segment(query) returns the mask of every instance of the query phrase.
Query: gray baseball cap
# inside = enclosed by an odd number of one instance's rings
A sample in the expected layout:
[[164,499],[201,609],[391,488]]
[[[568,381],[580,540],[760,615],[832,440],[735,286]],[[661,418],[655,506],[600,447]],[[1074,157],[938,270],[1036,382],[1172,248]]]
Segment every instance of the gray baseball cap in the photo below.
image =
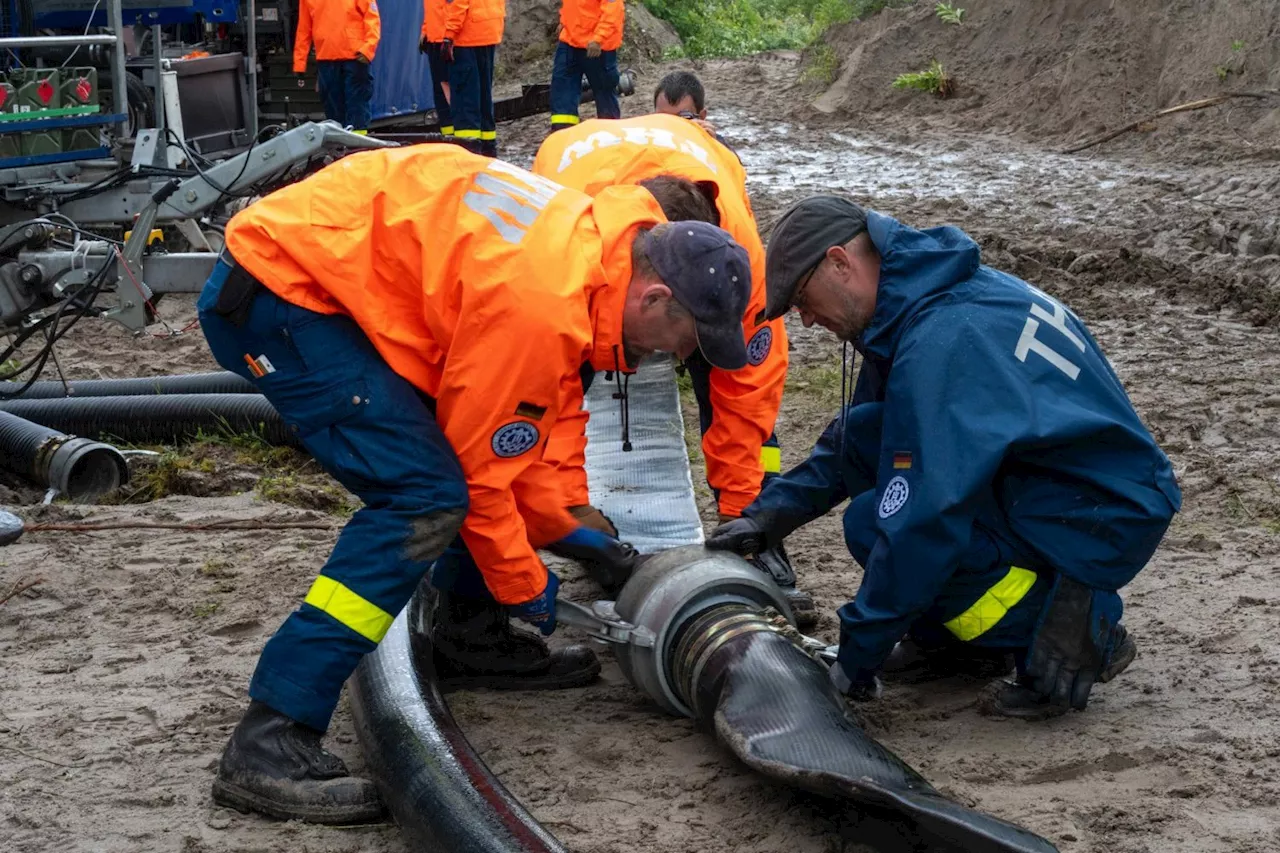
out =
[[833,195],[816,195],[796,203],[783,214],[770,235],[766,253],[766,319],[772,320],[784,315],[792,305],[798,285],[820,262],[831,247],[847,243],[867,228],[867,213],[864,208],[844,197]]

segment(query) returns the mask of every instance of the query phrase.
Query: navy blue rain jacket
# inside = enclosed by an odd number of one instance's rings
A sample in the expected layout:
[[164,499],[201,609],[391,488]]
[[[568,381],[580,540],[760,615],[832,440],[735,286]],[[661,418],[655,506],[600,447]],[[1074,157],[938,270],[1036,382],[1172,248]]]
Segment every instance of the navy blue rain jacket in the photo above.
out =
[[858,435],[839,436],[837,420],[823,436],[809,460],[769,484],[746,512],[785,533],[871,487],[876,490],[875,539],[856,598],[842,610],[841,663],[847,673],[875,670],[914,621],[939,597],[969,547],[976,522],[1002,531],[1015,553],[1030,556],[1032,570],[1057,571],[1097,589],[1116,590],[1130,581],[1149,559],[1182,500],[1169,460],[1141,422],[1110,364],[1080,319],[1058,302],[1022,280],[982,265],[978,245],[953,226],[916,231],[889,217],[870,212],[867,231],[882,257],[877,303],[872,322],[856,345],[865,358],[853,400],[884,404],[879,458],[857,462]]

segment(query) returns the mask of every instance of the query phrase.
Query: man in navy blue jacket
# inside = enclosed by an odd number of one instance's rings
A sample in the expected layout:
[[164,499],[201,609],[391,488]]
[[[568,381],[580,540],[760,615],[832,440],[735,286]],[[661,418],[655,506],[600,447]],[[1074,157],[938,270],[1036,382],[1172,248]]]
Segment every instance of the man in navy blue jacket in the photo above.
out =
[[1080,319],[1062,304],[1025,282],[981,264],[978,245],[954,226],[919,231],[837,196],[816,196],[796,204],[778,221],[767,247],[767,315],[771,320],[795,306],[807,327],[817,322],[854,346],[864,357],[852,402],[823,433],[808,460],[770,482],[742,516],[714,530],[707,546],[751,554],[775,545],[795,529],[849,500],[844,516],[845,543],[865,572],[854,600],[840,608],[840,645],[831,681],[853,699],[879,695],[879,675],[910,671],[916,680],[957,672],[989,670],[1012,653],[1019,677],[996,687],[988,707],[1007,716],[1042,718],[1085,707],[1093,684],[1116,677],[1136,656],[1136,645],[1121,624],[1121,589],[1147,564],[1182,501],[1170,463],[1138,417],[1110,364]]

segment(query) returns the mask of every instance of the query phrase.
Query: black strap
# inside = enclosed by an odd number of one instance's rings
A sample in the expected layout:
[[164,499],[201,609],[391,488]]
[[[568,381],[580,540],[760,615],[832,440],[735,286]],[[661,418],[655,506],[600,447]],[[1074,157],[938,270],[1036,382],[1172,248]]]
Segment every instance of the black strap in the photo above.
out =
[[254,300],[263,287],[261,283],[233,260],[228,259],[231,263],[231,269],[223,285],[214,308],[214,313],[223,317],[237,327],[241,327],[247,322]]

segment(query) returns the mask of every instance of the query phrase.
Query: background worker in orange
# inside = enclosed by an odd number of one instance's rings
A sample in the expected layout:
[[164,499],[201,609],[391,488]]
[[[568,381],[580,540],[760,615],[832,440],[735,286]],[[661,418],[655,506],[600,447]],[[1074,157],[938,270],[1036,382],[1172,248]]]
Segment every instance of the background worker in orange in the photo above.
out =
[[600,369],[631,370],[652,351],[670,351],[687,358],[695,349],[726,370],[748,363],[740,319],[749,295],[748,255],[723,231],[700,221],[668,225],[653,194],[640,187],[614,187],[594,199],[504,163],[441,144],[354,153],[250,206],[229,222],[224,252],[198,302],[200,322],[219,364],[255,382],[320,466],[362,499],[305,599],[265,646],[249,689],[252,702],[223,753],[213,791],[217,803],[287,818],[340,823],[375,818],[381,810],[373,783],[353,777],[320,743],[344,683],[364,655],[376,647],[427,571],[458,533],[479,569],[474,578],[430,576],[440,595],[432,622],[441,673],[497,688],[578,686],[596,677],[600,662],[583,646],[550,651],[540,638],[509,626],[512,615],[549,634],[555,629],[558,580],[538,558],[534,547],[562,548],[582,559],[635,559],[607,535],[585,528],[566,511],[555,472],[542,458],[548,437],[576,399],[568,390],[586,363]]
[[595,97],[597,117],[604,119],[620,119],[621,111],[616,89],[619,81],[616,51],[621,44],[625,20],[624,0],[562,0],[560,19],[561,28],[554,60],[550,96],[552,131],[578,124],[583,76],[587,78]]
[[294,49],[293,69],[300,79],[305,72],[309,53],[314,42],[318,71],[318,82],[326,117],[358,131],[367,131],[370,119],[370,108],[373,92],[373,80],[370,68],[380,39],[380,18],[376,0],[299,0],[298,23]]
[[424,0],[424,16],[419,45],[419,52],[427,56],[432,80],[434,107],[440,134],[447,137],[453,137],[454,131],[450,102],[448,68],[441,57],[441,47],[445,37],[445,19],[447,0]]
[[[745,369],[731,372],[716,369],[694,352],[685,362],[698,400],[707,478],[716,495],[722,522],[736,517],[755,499],[765,479],[780,472],[780,451],[773,429],[782,397],[788,363],[788,340],[782,320],[759,322],[766,301],[763,248],[745,187],[746,174],[735,154],[694,122],[674,115],[655,114],[617,121],[588,121],[546,138],[535,157],[533,172],[593,196],[612,186],[637,183],[666,173],[695,182],[709,190],[721,225],[750,255],[753,275],[752,295],[743,317],[749,363]],[[551,448],[566,479],[566,490],[575,508],[589,503],[585,463],[585,412],[556,436]],[[799,620],[812,626],[817,616],[811,596],[797,590],[794,572],[783,549],[771,549],[753,560],[774,579],[790,600]]]
[[505,0],[426,0],[423,35],[424,43],[429,36],[428,27],[440,13],[431,7],[444,7],[443,28],[434,61],[446,71],[449,88],[449,114],[455,139],[470,150],[492,157],[497,156],[496,131],[492,92],[496,46],[501,42],[505,20]]

